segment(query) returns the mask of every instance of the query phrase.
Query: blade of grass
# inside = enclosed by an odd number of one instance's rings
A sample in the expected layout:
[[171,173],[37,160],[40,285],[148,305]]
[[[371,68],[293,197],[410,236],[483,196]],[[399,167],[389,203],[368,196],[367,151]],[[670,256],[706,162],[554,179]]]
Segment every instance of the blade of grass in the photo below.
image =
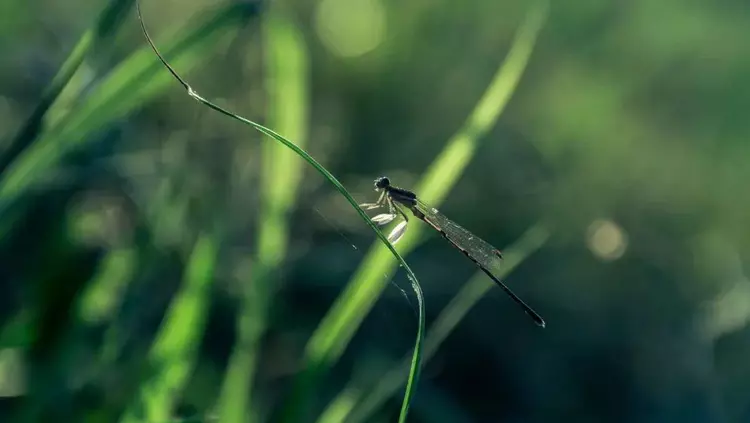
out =
[[219,240],[215,233],[201,235],[196,242],[188,263],[184,282],[171,304],[149,353],[149,376],[142,385],[138,396],[126,410],[121,420],[122,423],[159,422],[169,422],[174,405],[194,366],[201,335],[204,331],[211,286],[219,248]]
[[87,55],[98,44],[105,40],[119,28],[135,0],[116,0],[110,2],[100,14],[96,23],[83,34],[54,77],[43,93],[40,101],[17,134],[11,141],[0,157],[0,174],[4,171],[8,166],[26,147],[32,143],[43,129],[45,116],[53,109],[62,92],[66,88]]
[[[324,413],[318,418],[318,423],[355,422],[367,421],[404,383],[403,373],[408,363],[407,359],[380,378],[373,388],[367,389],[355,381],[345,388],[329,405]],[[423,357],[425,361],[432,357],[442,343],[474,305],[495,286],[482,272],[477,272],[462,288],[440,314],[426,334]],[[502,278],[511,273],[519,264],[544,245],[549,237],[549,232],[542,225],[538,224],[528,229],[513,245],[503,251],[505,265],[498,276]]]
[[[482,137],[490,128],[505,107],[523,72],[533,49],[536,38],[546,17],[547,1],[537,1],[519,29],[506,59],[494,76],[489,86],[461,129],[451,138],[444,149],[431,165],[426,174],[418,184],[415,191],[432,204],[438,206],[450,191],[473,156]],[[363,320],[387,284],[382,277],[383,272],[392,272],[396,264],[382,249],[371,248],[351,280],[310,340],[307,347],[306,367],[313,367],[322,362],[333,361],[340,355]],[[424,240],[424,226],[414,225],[399,242],[397,250],[405,255]],[[316,385],[311,381],[299,380],[299,390]],[[300,378],[310,377],[303,373]]]
[[[4,199],[28,188],[39,181],[42,175],[58,163],[65,153],[85,145],[90,140],[88,136],[108,123],[127,114],[163,91],[169,82],[169,76],[160,71],[160,62],[154,58],[148,47],[144,47],[117,66],[65,120],[51,130],[46,132],[23,152],[4,172],[0,181],[0,199]],[[243,22],[251,8],[245,4],[235,3],[219,10],[210,16],[199,26],[183,33],[168,42],[167,51],[174,55],[176,63],[187,69],[193,68],[204,61],[206,56],[217,44],[224,37]]]
[[130,281],[136,268],[137,255],[135,249],[129,248],[112,249],[102,260],[101,268],[82,293],[78,306],[78,318],[80,322],[91,323],[99,322],[111,317],[117,308],[121,293]]
[[[260,403],[256,402],[254,407],[247,405],[253,403],[252,391],[260,339],[264,331],[277,280],[275,276],[286,253],[289,233],[288,215],[295,202],[302,171],[302,161],[297,158],[294,153],[280,144],[271,142],[262,144],[261,208],[258,227],[257,254],[250,281],[245,281],[246,292],[238,319],[238,342],[233,351],[224,382],[220,402],[221,417],[223,422],[238,422],[257,421]],[[307,51],[302,35],[292,21],[273,3],[264,18],[263,28],[266,57],[265,85],[268,93],[268,124],[296,141],[297,146],[303,149],[307,132],[308,76],[309,71]]]
[[[271,129],[224,109],[199,95],[172,67],[164,58],[153,43],[147,32],[140,13],[139,4],[136,0],[136,6],[144,35],[155,53],[163,64],[177,81],[181,83],[191,97],[210,108],[228,117],[232,118],[248,125],[279,142],[302,158],[324,176],[351,205],[382,242],[401,264],[406,271],[418,301],[418,327],[411,367],[399,421],[405,421],[419,375],[422,346],[424,334],[425,316],[423,294],[417,278],[404,260],[375,224],[370,219],[358,203],[345,188],[340,181],[303,149]],[[320,362],[318,366],[306,368],[305,373],[318,372],[328,363]],[[302,402],[300,398],[300,402],[296,403],[294,414],[301,408],[296,406]]]

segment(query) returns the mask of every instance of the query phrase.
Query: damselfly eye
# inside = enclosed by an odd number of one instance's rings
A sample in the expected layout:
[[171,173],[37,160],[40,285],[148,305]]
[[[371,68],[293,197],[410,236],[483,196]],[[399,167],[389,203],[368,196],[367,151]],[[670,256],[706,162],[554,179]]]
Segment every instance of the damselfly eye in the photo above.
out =
[[375,184],[374,184],[376,189],[381,189],[390,186],[390,182],[388,177],[379,177],[379,178],[375,180]]

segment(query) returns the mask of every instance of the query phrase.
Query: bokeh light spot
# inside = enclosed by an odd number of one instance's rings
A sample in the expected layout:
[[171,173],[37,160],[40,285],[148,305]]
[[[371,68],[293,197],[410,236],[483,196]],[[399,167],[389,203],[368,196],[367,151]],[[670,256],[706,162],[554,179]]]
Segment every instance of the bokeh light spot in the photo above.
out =
[[322,0],[318,6],[316,16],[316,26],[318,34],[325,46],[334,53],[344,57],[356,57],[371,51],[381,44],[386,30],[386,19],[384,7],[380,0]]
[[608,261],[615,260],[621,257],[624,253],[627,247],[627,236],[622,228],[611,220],[596,220],[589,225],[587,233],[587,243],[588,247],[598,258]]

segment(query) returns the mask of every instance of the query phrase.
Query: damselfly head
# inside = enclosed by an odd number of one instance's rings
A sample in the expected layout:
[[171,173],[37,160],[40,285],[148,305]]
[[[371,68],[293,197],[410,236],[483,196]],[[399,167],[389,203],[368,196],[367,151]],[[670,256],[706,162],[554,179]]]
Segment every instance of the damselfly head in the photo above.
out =
[[390,186],[390,182],[388,177],[383,176],[378,178],[374,181],[374,184],[376,191],[387,187]]

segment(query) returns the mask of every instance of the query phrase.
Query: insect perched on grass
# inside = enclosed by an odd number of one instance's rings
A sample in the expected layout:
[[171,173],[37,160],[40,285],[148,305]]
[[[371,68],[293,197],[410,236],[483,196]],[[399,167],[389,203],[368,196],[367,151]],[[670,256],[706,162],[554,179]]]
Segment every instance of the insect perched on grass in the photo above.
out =
[[416,194],[405,189],[392,186],[388,177],[379,177],[374,181],[375,191],[382,193],[375,203],[367,203],[359,205],[366,210],[371,210],[381,208],[387,208],[387,213],[376,215],[370,220],[381,226],[390,223],[400,215],[404,219],[389,233],[388,240],[394,244],[405,234],[408,222],[408,215],[400,208],[403,206],[410,210],[414,216],[423,221],[438,232],[452,245],[460,251],[473,262],[515,301],[539,326],[544,327],[545,323],[541,316],[510,290],[508,286],[495,276],[490,269],[497,265],[502,258],[501,252],[491,245],[447,218],[436,209],[427,205],[417,198]]

